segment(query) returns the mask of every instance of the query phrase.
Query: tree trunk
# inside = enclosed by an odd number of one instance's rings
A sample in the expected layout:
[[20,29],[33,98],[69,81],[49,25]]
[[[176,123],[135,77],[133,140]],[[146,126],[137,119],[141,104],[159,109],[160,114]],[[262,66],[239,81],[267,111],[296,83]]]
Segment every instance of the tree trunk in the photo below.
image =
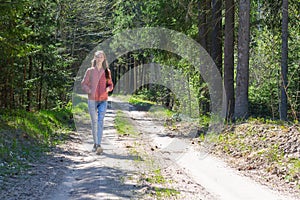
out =
[[240,0],[239,7],[239,19],[238,42],[238,64],[237,68],[236,87],[236,94],[235,109],[235,115],[234,113],[235,118],[247,118],[249,113],[248,112],[248,98],[249,76],[249,51],[250,29],[250,0]]
[[206,27],[207,25],[206,32],[206,48],[207,52],[211,55],[211,44],[212,46],[211,41],[211,35],[212,29],[209,27],[212,27],[212,10],[211,8],[212,0],[206,0],[206,11],[205,9],[206,15]]
[[8,92],[7,88],[9,83],[8,77],[6,75],[5,82],[3,92],[3,96],[4,108],[7,108],[8,106]]
[[4,76],[5,72],[4,71],[4,66],[3,68],[2,63],[3,62],[4,64],[4,58],[3,61],[2,62],[0,61],[0,69],[1,73],[0,78],[1,76],[0,83],[0,106],[1,108],[4,107],[4,88],[5,86],[3,80],[4,82]]
[[216,65],[219,70],[220,74],[222,74],[222,14],[222,0],[212,0],[212,23],[213,27],[212,34],[212,43],[211,41],[212,47],[212,51],[211,49],[212,54],[212,58],[214,61]]
[[41,110],[42,108],[42,98],[43,84],[44,68],[44,63],[42,60],[41,65],[40,80],[39,90],[38,95],[38,110]]
[[[31,86],[27,91],[27,103],[26,110],[29,111],[31,110]],[[32,76],[32,72],[33,66],[32,56],[29,56],[29,65],[28,76],[28,80],[31,80]]]
[[136,92],[137,88],[137,86],[138,82],[137,84],[138,79],[137,81],[138,75],[138,63],[137,59],[134,59],[134,69],[133,69],[134,71],[134,75],[133,79],[134,77],[133,84],[134,84],[133,87],[133,91]]
[[23,79],[22,83],[23,81],[22,87],[21,102],[21,103],[22,108],[25,104],[25,97],[24,90],[24,86],[26,79],[27,66],[27,62],[25,62],[23,69]]
[[134,59],[132,55],[130,54],[129,53],[128,66],[128,71],[127,71],[129,79],[128,82],[128,86],[127,90],[129,94],[132,94],[134,83],[134,75],[133,70],[134,72],[133,65],[133,59]]
[[[211,12],[211,0],[201,0],[203,1],[198,1],[198,36],[200,44],[208,53],[209,54],[211,53],[210,46],[210,42],[208,39],[210,35],[210,28],[209,30],[210,24],[210,20],[211,20],[210,16]],[[199,81],[199,85],[201,85],[199,90],[199,94],[203,95],[202,99],[199,103],[199,113],[206,115],[209,111],[209,103],[208,98],[209,100],[209,94],[207,88],[208,87],[202,87],[204,81],[200,73]]]
[[281,55],[282,53],[281,64],[281,95],[280,114],[280,119],[283,120],[287,120],[287,87],[288,81],[287,77],[288,69],[288,62],[287,64],[288,58],[288,0],[283,0],[282,3],[282,50]]
[[13,67],[14,65],[14,61],[12,57],[8,59],[7,65],[9,66],[6,76],[5,93],[5,108],[7,108],[11,109],[13,104],[13,89],[14,79],[14,75],[13,71],[14,71]]
[[198,39],[201,46],[205,49],[207,49],[206,40],[208,31],[207,30],[206,17],[207,19],[206,11],[207,9],[206,4],[206,0],[201,0],[203,1],[198,1]]
[[191,96],[190,81],[190,76],[188,73],[187,78],[187,86],[185,88],[187,89],[188,95],[188,103],[187,101],[188,105],[188,108],[189,116],[192,117],[192,107],[191,103],[192,104],[191,100]]
[[121,85],[120,81],[121,75],[121,67],[123,67],[119,64],[118,63],[117,69],[117,73],[118,87],[117,89],[119,90],[117,90],[120,94],[121,92]]
[[[14,108],[15,103],[14,96],[14,84],[15,80],[16,76],[15,78],[15,73],[11,73],[9,77],[10,77],[10,81],[9,92],[10,96],[9,101],[9,107],[10,109]],[[15,65],[14,64],[14,61],[12,58],[11,66]]]
[[224,84],[226,95],[226,104],[227,108],[226,115],[227,120],[232,120],[234,112],[234,100],[235,102],[234,95],[234,10],[235,12],[234,5],[234,0],[225,0],[225,31],[224,52]]
[[[142,67],[141,78],[141,82],[142,88],[141,89],[147,88],[145,86],[146,77],[146,74],[145,67]],[[143,60],[142,65],[144,65],[145,60]]]

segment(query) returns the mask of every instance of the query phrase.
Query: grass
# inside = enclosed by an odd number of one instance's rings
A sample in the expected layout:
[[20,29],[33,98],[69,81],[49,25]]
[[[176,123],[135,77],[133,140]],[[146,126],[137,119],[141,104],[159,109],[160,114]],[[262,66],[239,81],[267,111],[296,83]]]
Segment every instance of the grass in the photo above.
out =
[[72,105],[73,106],[72,109],[72,113],[75,115],[85,115],[89,113],[88,108],[88,102],[87,104],[88,100],[87,97],[76,94],[73,94]]
[[75,113],[79,114],[84,113],[88,113],[88,105],[86,101],[85,102],[81,102],[79,103],[75,106],[73,108],[72,112]]
[[169,197],[176,196],[176,195],[180,194],[180,192],[174,189],[168,188],[160,188],[156,187],[155,190],[156,193],[159,198]]
[[166,183],[166,179],[162,176],[161,171],[161,169],[155,169],[155,171],[154,169],[147,178],[145,178],[146,181],[150,183],[164,184]]
[[252,118],[245,122],[234,125],[232,128],[213,138],[212,142],[216,144],[214,150],[212,151],[238,158],[243,158],[247,164],[244,164],[246,170],[250,165],[258,169],[264,170],[268,172],[277,174],[279,178],[284,177],[287,182],[294,182],[300,189],[299,175],[300,177],[300,159],[291,154],[288,153],[290,148],[295,145],[295,140],[299,135],[300,127],[296,124],[283,123],[282,121],[273,121],[262,119],[256,119]]
[[[169,197],[178,195],[180,192],[174,189],[170,188],[166,188],[162,187],[167,183],[171,181],[166,179],[165,178],[162,173],[160,168],[156,165],[154,160],[151,157],[148,152],[145,151],[145,149],[140,149],[141,145],[142,144],[136,141],[135,141],[132,146],[129,150],[130,155],[132,155],[136,164],[140,166],[144,164],[143,170],[148,169],[146,173],[142,173],[140,178],[142,178],[137,181],[145,181],[149,183],[150,183],[151,187],[149,188],[154,192],[150,195],[155,195],[155,199],[160,199],[169,198]],[[124,116],[125,114],[118,110],[117,115],[115,120],[115,125],[117,129],[121,128],[121,132],[120,130],[117,131],[123,133],[122,129],[123,130],[127,130],[130,129],[133,133],[137,133],[134,131],[135,127],[127,121],[128,119]],[[157,186],[152,186],[155,185]]]
[[148,105],[152,106],[156,105],[156,103],[151,101],[145,100],[141,98],[140,98],[137,96],[131,96],[128,101],[130,104],[137,106],[150,106]]
[[[287,159],[286,155],[281,147],[285,144],[280,141],[281,139],[273,141],[276,134],[280,134],[284,135],[289,133],[290,127],[294,125],[278,120],[272,120],[261,118],[251,118],[246,121],[238,122],[235,125],[227,124],[235,129],[231,130],[227,130],[220,134],[210,134],[205,137],[204,134],[200,134],[200,142],[206,140],[207,142],[212,143],[224,153],[238,158],[242,157],[247,158],[247,162],[255,162],[259,161],[261,162],[258,167],[264,166],[265,169],[275,166],[284,169],[281,173],[285,174],[285,179],[288,181],[295,182],[300,189],[300,183],[299,179],[300,173],[300,158],[295,158]],[[163,106],[156,106],[151,102],[143,100],[142,97],[136,96],[129,99],[129,102],[134,105],[152,105],[149,114],[151,117],[163,119],[173,119],[174,115],[178,114],[162,107]],[[198,121],[199,127],[203,127],[205,131],[211,122],[211,117],[207,116],[200,116]],[[216,119],[218,123],[221,120]],[[298,133],[300,129],[298,125]],[[274,134],[269,134],[274,132]]]
[[131,156],[132,154],[133,157],[135,162],[139,162],[143,161],[141,155],[140,156],[140,152],[137,151],[136,148],[130,148],[129,152]]
[[[285,178],[287,181],[291,181],[295,179],[296,176],[297,178],[297,173],[299,176],[300,166],[300,159],[299,159],[292,158],[288,160],[288,165],[290,166],[289,168],[289,172],[286,176]],[[298,186],[297,184],[298,189],[300,189],[300,185],[299,178],[298,179]]]
[[135,106],[145,107],[149,106],[149,110],[148,114],[150,117],[162,119],[171,118],[177,113],[162,106],[158,105],[154,102],[146,100],[145,100],[141,97],[137,95],[135,95],[128,98],[127,97],[127,101],[131,104]]
[[114,123],[115,127],[117,131],[120,135],[137,135],[137,133],[134,128],[130,121],[125,114],[121,111],[117,111]]
[[172,196],[176,196],[176,195],[180,194],[180,192],[174,189],[170,188],[165,188],[161,186],[163,186],[168,182],[164,177],[161,172],[161,168],[157,168],[148,173],[146,177],[143,179],[152,185],[161,185],[160,187],[156,186],[157,187],[153,187],[155,194],[158,199],[162,198],[162,199],[167,197],[168,198]]
[[151,108],[149,113],[148,113],[150,117],[154,118],[163,119],[172,118],[172,115],[173,117],[175,113],[176,115],[176,113],[161,106],[156,106]]
[[67,139],[70,132],[75,129],[72,117],[72,113],[70,107],[62,109],[50,110],[44,110],[37,112],[29,112],[22,110],[1,110],[0,115],[0,176],[16,175],[27,168],[27,163],[36,160],[43,152],[48,151],[49,148],[58,144]]

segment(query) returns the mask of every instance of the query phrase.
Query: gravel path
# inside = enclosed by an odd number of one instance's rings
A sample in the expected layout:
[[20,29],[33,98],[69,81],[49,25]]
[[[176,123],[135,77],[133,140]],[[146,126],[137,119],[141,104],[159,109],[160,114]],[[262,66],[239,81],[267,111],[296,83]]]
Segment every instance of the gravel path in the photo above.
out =
[[[135,120],[136,127],[142,132],[144,136],[142,140],[149,152],[153,151],[152,156],[160,163],[160,167],[164,167],[167,169],[174,168],[178,170],[182,170],[186,177],[191,177],[193,184],[201,186],[208,195],[203,198],[206,199],[238,200],[242,199],[257,200],[263,199],[266,200],[288,200],[297,199],[296,195],[292,195],[287,193],[280,193],[271,189],[270,187],[264,186],[246,176],[237,170],[229,167],[223,160],[216,157],[203,151],[204,149],[195,144],[194,135],[193,127],[183,128],[180,133],[173,132],[162,128],[157,124],[150,120],[147,120],[147,114],[139,111],[132,111],[127,114]],[[183,186],[187,184],[182,184]]]
[[[61,145],[39,162],[32,164],[32,168],[23,176],[10,179],[5,191],[1,191],[0,199],[47,199],[51,200],[80,199],[196,199],[210,200],[218,199],[291,199],[268,189],[241,175],[218,159],[209,155],[199,158],[199,152],[192,147],[190,137],[173,137],[160,122],[146,116],[146,112],[135,111],[127,104],[112,98],[113,108],[108,110],[105,120],[105,128],[103,142],[104,153],[98,156],[91,152],[92,144],[89,121],[85,116],[79,116],[77,131],[66,144]],[[114,120],[117,110],[121,110],[135,127],[139,134],[135,136],[119,136],[114,128]]]

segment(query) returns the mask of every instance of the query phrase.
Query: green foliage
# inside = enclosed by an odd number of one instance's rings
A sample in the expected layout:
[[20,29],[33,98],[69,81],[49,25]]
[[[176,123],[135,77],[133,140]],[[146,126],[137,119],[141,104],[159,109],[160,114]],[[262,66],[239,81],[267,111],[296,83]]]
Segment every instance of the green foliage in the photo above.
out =
[[58,2],[52,1],[29,1],[25,0],[17,3],[8,3],[1,4],[1,20],[0,25],[1,29],[0,36],[0,54],[1,52],[0,64],[2,72],[1,74],[0,93],[2,97],[1,102],[1,106],[7,108],[27,108],[27,110],[39,110],[43,108],[52,108],[58,105],[62,106],[67,101],[68,97],[67,91],[71,84],[70,74],[65,67],[70,63],[70,59],[64,55],[60,54],[58,50],[61,46],[57,38],[57,12]]
[[72,117],[71,109],[64,108],[59,110],[45,110],[38,112],[27,112],[23,110],[1,110],[0,115],[0,120],[1,124],[0,129],[0,175],[7,175],[17,173],[26,168],[26,163],[27,163],[34,159],[50,147],[62,142],[67,139],[70,132],[75,129]]
[[[250,51],[250,85],[249,90],[250,112],[252,116],[265,117],[275,119],[279,119],[279,112],[280,92],[279,88],[281,83],[280,67],[281,51],[281,22],[281,16],[280,1],[272,2],[265,1],[261,6],[260,17],[256,25],[259,29],[252,29],[253,41],[251,44],[252,47]],[[299,117],[299,107],[300,102],[299,93],[300,89],[299,82],[300,73],[299,66],[299,27],[294,23],[299,13],[296,8],[300,6],[293,1],[289,5],[289,17],[290,21],[289,26],[288,76],[288,86],[287,90],[288,96],[289,111],[288,115],[290,120],[297,120]],[[252,15],[257,17],[260,15]]]
[[[198,41],[199,14],[207,14],[207,25],[211,26],[211,12],[198,7],[198,2],[186,0],[176,1],[163,0],[129,1],[116,0],[91,1],[68,0],[64,1],[35,1],[24,0],[14,4],[9,1],[1,3],[0,19],[0,67],[1,71],[0,80],[0,106],[4,108],[15,108],[31,110],[62,108],[70,99],[73,80],[82,61],[91,50],[98,44],[114,34],[125,29],[139,27],[163,27],[178,31]],[[251,1],[250,85],[249,90],[250,112],[251,116],[277,119],[279,115],[278,108],[280,97],[279,89],[281,78],[279,71],[281,55],[281,0],[268,0],[266,1]],[[188,97],[181,99],[188,107],[199,107],[199,113],[207,114],[210,101],[206,83],[204,83],[200,76],[188,62],[177,55],[165,51],[149,49],[132,52],[133,56],[139,63],[146,62],[155,62],[178,69],[181,73],[189,79],[188,88],[197,95],[198,102],[191,101]],[[291,0],[289,4],[289,30],[288,89],[289,119],[299,121],[300,100],[299,37],[299,1]],[[185,112],[192,114],[189,110],[181,107],[173,93],[166,88],[156,85],[147,85],[136,93],[144,99],[167,106],[171,110],[179,112],[185,109]],[[86,104],[74,105],[76,112],[86,110]],[[207,39],[207,46],[211,45],[209,40],[211,31],[208,27]],[[119,61],[121,65],[127,64],[125,60]],[[140,102],[130,102],[138,104]]]
[[203,127],[207,128],[209,126],[211,118],[209,116],[205,115],[201,115],[199,118],[199,124],[202,128]]

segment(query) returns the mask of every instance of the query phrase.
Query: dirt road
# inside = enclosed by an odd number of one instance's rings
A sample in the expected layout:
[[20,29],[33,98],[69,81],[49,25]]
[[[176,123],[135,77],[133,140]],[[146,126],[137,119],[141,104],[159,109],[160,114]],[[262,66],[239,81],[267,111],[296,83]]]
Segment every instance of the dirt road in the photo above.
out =
[[[84,120],[77,124],[78,132],[80,139],[80,143],[72,145],[73,151],[77,152],[75,156],[71,155],[67,157],[74,162],[68,167],[69,171],[60,185],[51,193],[46,198],[55,200],[62,199],[214,199],[204,188],[196,183],[180,169],[173,165],[165,166],[166,162],[162,163],[154,156],[150,146],[150,139],[149,131],[160,131],[165,128],[159,123],[154,125],[153,119],[145,118],[145,112],[130,111],[129,105],[114,99],[113,108],[108,110],[105,119],[105,130],[102,145],[104,149],[104,153],[99,156],[91,151],[92,145],[92,138],[90,133],[89,120]],[[114,128],[114,118],[118,110],[122,110],[135,126],[136,130],[140,134],[136,136],[119,136]],[[143,125],[139,125],[137,121],[142,121]]]
[[[68,143],[62,145],[54,151],[41,163],[37,164],[28,172],[28,176],[19,179],[6,191],[0,195],[1,199],[48,199],[52,200],[79,199],[196,199],[208,200],[213,199],[258,199],[282,200],[294,198],[284,196],[261,185],[231,169],[225,163],[210,155],[205,155],[194,148],[189,137],[173,137],[160,122],[148,117],[146,112],[132,110],[128,104],[113,98],[112,108],[108,110],[105,120],[105,128],[103,142],[104,153],[99,156],[92,152],[92,137],[90,133],[90,122],[86,114],[79,117],[77,127],[77,132]],[[135,127],[138,134],[134,136],[119,136],[114,127],[114,118],[118,110],[122,111]]]

